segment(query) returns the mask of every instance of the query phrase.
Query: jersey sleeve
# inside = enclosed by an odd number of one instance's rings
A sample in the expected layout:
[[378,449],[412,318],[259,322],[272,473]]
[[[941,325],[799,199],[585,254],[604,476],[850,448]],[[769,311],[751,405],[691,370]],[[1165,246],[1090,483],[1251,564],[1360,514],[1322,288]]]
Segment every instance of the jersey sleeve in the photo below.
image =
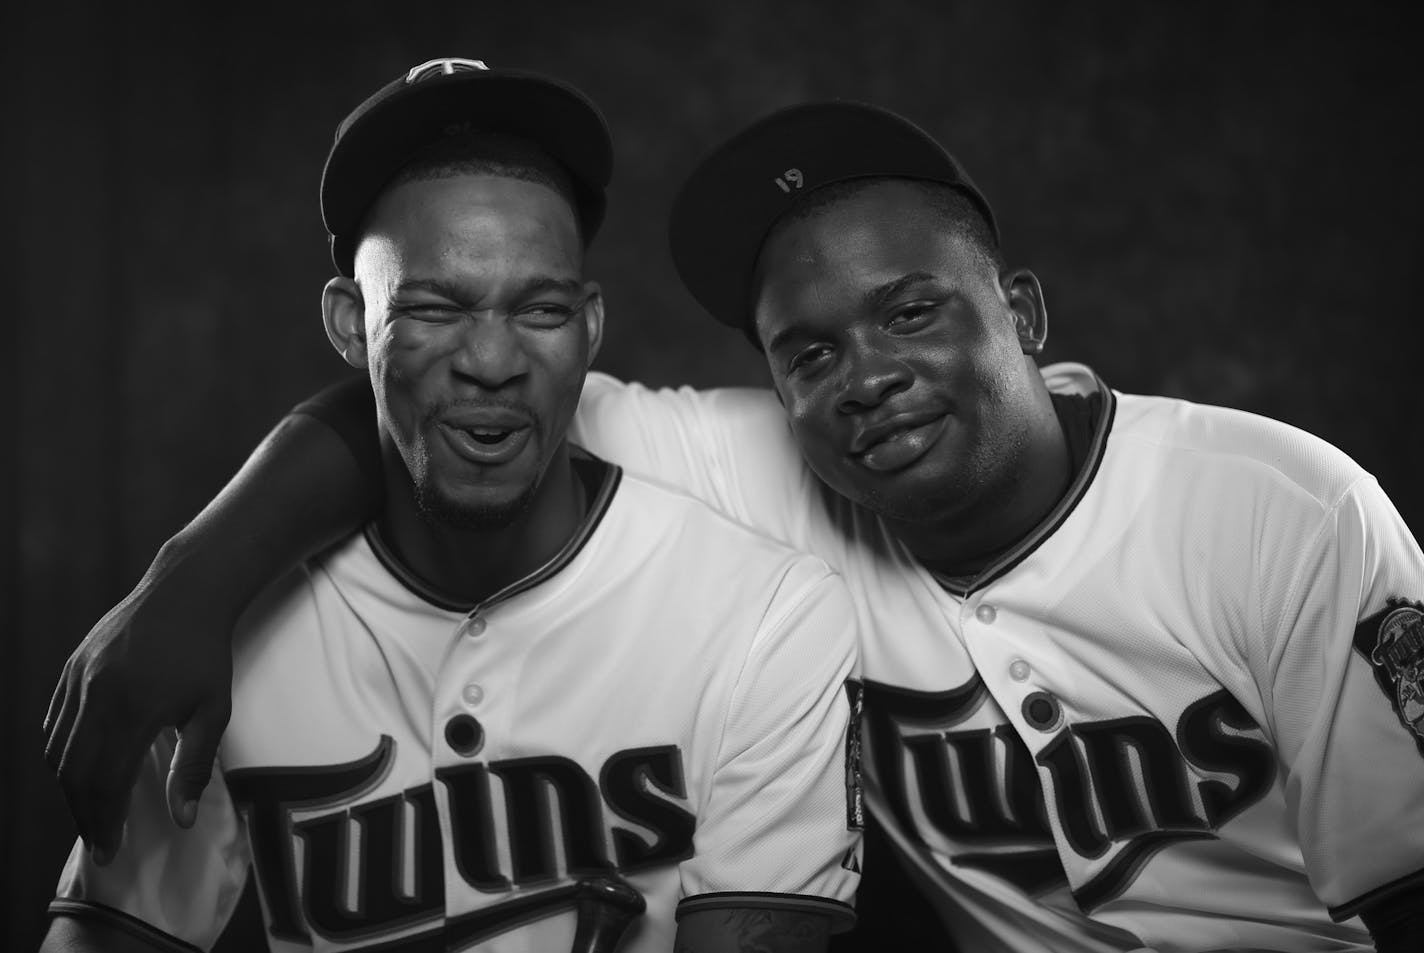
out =
[[816,523],[812,509],[820,500],[816,482],[802,461],[773,392],[754,388],[691,389],[651,389],[635,383],[623,383],[605,374],[590,373],[570,436],[574,442],[634,472],[689,494],[770,537],[804,551],[816,551],[810,528]]
[[[1298,827],[1306,870],[1313,887],[1337,920],[1347,918],[1369,903],[1424,886],[1424,556],[1401,517],[1373,478],[1361,475],[1325,515],[1312,539],[1295,549],[1300,555],[1276,605],[1265,606],[1264,629],[1275,634],[1267,643],[1263,685],[1287,781],[1287,796],[1298,808]],[[1281,543],[1282,556],[1290,557],[1289,543]]]
[[853,611],[841,578],[827,573],[819,561],[803,560],[797,566],[815,565],[816,575],[784,578],[741,671],[730,705],[710,791],[698,819],[693,855],[680,868],[683,897],[677,915],[708,909],[758,907],[798,910],[828,915],[836,932],[854,925],[852,901],[860,876],[862,813],[859,756],[859,703]]
[[120,930],[137,934],[157,948],[186,951],[211,949],[221,934],[238,902],[248,872],[249,858],[245,834],[218,768],[204,792],[193,828],[179,829],[167,814],[164,785],[176,738],[171,731],[160,736],[148,754],[132,794],[124,842],[107,866],[94,865],[82,843],[77,841],[64,867],[50,914],[99,919]]

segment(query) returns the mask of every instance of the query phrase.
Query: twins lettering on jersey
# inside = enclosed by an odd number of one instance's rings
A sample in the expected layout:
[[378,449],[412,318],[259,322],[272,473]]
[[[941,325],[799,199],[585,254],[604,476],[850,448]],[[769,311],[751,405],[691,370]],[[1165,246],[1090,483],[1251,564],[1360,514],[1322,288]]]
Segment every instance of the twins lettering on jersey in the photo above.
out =
[[[477,892],[514,895],[447,921],[442,839],[434,785],[426,783],[378,800],[358,802],[384,779],[394,762],[395,742],[384,735],[366,757],[344,764],[282,768],[242,768],[224,774],[235,805],[246,816],[254,866],[274,936],[307,941],[307,928],[332,941],[352,942],[386,935],[423,922],[441,921],[439,948],[456,948],[574,905],[574,885],[567,878],[672,864],[691,856],[695,817],[675,800],[685,800],[682,755],[674,745],[623,750],[607,758],[596,781],[578,763],[557,755],[464,764],[435,770],[435,782],[445,789],[452,833],[449,849],[462,880]],[[653,834],[652,839],[615,823],[606,837],[605,809]],[[511,849],[507,865],[497,856],[495,826],[504,826]],[[491,791],[494,784],[502,785],[504,809],[499,812]],[[355,872],[356,903],[347,900],[348,876]],[[423,943],[435,939],[422,932],[405,940]],[[413,863],[407,860],[406,844],[414,840]],[[298,883],[298,843],[304,859]],[[404,950],[408,941],[388,947]],[[558,811],[547,809],[552,796]]]
[[1147,716],[1067,724],[1034,757],[1009,723],[983,728],[958,727],[992,700],[978,675],[959,687],[945,692],[922,692],[866,681],[864,719],[868,764],[901,828],[912,832],[925,825],[949,843],[951,863],[992,873],[1036,896],[1066,883],[1066,877],[1048,819],[1040,776],[1046,773],[1066,848],[1096,867],[1096,874],[1073,890],[1074,899],[1086,912],[1122,893],[1153,853],[1175,842],[1214,837],[1213,831],[1267,794],[1276,777],[1276,755],[1252,718],[1227,691],[1214,692],[1186,708],[1172,729]]

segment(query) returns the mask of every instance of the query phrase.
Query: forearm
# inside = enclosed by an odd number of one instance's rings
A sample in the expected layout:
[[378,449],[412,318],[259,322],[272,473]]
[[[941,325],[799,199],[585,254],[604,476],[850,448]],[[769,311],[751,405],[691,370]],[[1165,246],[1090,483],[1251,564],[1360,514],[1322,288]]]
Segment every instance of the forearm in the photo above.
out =
[[[291,567],[348,534],[375,513],[382,492],[378,468],[370,463],[378,458],[374,416],[368,411],[369,399],[349,384],[323,392],[326,405],[347,418],[347,426],[339,432],[328,415],[294,411],[282,419],[248,458],[240,470],[202,512],[162,547],[140,587],[172,575],[213,595],[222,610],[238,613],[261,588]],[[350,419],[365,410],[366,433],[351,425]]]

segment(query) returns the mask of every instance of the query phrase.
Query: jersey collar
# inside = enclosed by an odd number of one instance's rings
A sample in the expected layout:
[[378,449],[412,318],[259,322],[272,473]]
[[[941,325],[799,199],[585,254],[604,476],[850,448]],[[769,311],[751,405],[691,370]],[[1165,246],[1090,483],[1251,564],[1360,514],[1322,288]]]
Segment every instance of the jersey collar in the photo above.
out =
[[406,588],[421,599],[441,609],[463,613],[489,607],[535,587],[557,574],[578,555],[593,535],[610,505],[621,479],[622,469],[597,457],[580,447],[570,445],[570,459],[576,478],[581,481],[587,494],[588,506],[584,519],[576,531],[560,550],[537,570],[477,603],[464,603],[430,585],[402,562],[382,536],[375,520],[365,526],[364,535],[372,551],[383,567]]
[[1041,372],[1056,405],[1064,398],[1080,398],[1090,400],[1095,407],[1095,415],[1086,434],[1086,441],[1069,448],[1077,469],[1067,491],[1055,506],[1039,524],[1015,544],[997,556],[977,573],[967,576],[953,576],[931,572],[937,582],[951,593],[963,598],[999,579],[1033,552],[1058,529],[1076,507],[1091,484],[1101,463],[1115,415],[1116,399],[1112,391],[1094,371],[1082,364],[1060,363],[1044,367]]

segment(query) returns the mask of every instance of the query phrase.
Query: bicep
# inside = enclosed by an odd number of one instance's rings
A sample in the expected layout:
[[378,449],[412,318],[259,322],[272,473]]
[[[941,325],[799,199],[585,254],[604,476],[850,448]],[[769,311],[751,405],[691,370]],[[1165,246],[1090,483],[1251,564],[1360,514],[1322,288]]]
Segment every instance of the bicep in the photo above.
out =
[[681,916],[678,923],[674,950],[678,953],[821,953],[826,950],[831,930],[830,917],[819,913],[772,908],[748,907],[731,907],[690,912]]

